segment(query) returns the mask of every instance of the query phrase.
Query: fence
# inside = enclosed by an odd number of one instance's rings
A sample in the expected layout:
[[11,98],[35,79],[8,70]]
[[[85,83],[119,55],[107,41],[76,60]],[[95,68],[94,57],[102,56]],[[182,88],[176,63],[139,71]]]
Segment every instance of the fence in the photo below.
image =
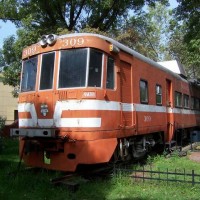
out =
[[180,182],[189,183],[193,185],[193,186],[196,184],[200,184],[200,174],[196,174],[194,170],[191,170],[191,173],[187,173],[185,169],[181,170],[183,171],[181,173],[179,168],[179,170],[175,169],[173,173],[170,169],[170,172],[167,168],[166,171],[162,171],[158,169],[159,170],[154,170],[150,167],[149,171],[148,169],[147,171],[143,166],[143,169],[125,169],[115,168],[115,174],[122,173],[130,174],[128,176],[132,178],[136,181],[138,180],[142,180],[143,182],[146,180],[153,180],[170,182]]

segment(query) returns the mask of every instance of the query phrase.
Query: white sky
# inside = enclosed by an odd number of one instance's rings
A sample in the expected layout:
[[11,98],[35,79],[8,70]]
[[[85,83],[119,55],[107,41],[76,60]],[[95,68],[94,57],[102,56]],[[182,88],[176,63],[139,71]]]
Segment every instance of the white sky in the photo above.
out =
[[[5,39],[6,38],[12,35],[16,35],[16,30],[17,30],[14,24],[9,21],[6,22],[6,23],[1,20],[0,21],[0,49],[2,48],[3,42]],[[176,7],[177,5],[177,1],[175,0],[169,0],[171,7],[172,8]]]

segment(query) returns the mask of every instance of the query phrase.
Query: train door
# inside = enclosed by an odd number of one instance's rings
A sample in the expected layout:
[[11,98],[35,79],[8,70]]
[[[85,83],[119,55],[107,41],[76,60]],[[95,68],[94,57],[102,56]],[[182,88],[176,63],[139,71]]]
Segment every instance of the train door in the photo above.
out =
[[122,106],[122,114],[121,118],[122,122],[121,122],[123,126],[132,126],[133,124],[132,107],[132,92],[131,71],[131,64],[123,61],[121,61],[120,64],[120,72],[121,70],[120,76],[121,74],[120,78],[121,92],[120,91]]
[[172,84],[171,80],[168,80],[167,78],[166,83],[166,106],[167,122],[167,141],[171,141],[173,136],[174,130],[174,121],[173,106],[172,85]]

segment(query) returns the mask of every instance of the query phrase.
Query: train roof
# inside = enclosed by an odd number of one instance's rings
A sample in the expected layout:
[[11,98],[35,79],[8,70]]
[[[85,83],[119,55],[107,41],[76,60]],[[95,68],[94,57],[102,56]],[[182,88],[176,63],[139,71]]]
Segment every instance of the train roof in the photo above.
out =
[[121,50],[128,53],[141,60],[149,64],[154,66],[155,67],[172,75],[179,79],[183,80],[183,81],[187,82],[185,75],[183,79],[181,76],[183,74],[178,74],[172,71],[168,68],[167,68],[156,62],[148,58],[132,49],[111,38],[98,34],[90,33],[71,33],[73,34],[68,34],[59,36],[59,38],[62,38],[76,36],[94,36],[102,39],[107,41],[111,43],[117,47]]

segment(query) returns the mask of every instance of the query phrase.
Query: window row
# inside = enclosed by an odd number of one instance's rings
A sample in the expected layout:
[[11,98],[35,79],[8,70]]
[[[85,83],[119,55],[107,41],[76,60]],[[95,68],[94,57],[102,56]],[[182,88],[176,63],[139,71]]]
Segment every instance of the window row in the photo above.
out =
[[[86,48],[81,49],[77,49],[65,50],[60,51],[59,75],[58,80],[58,88],[65,88],[90,87],[102,87],[103,73],[103,53],[94,49]],[[54,74],[55,62],[55,52],[50,52],[42,55],[42,60],[41,64],[39,90],[45,90],[52,89],[53,87]],[[25,60],[23,63],[23,67],[21,87],[22,92],[30,91],[34,91],[35,89],[36,78],[38,66],[38,56]],[[108,57],[107,62],[107,66],[106,89],[114,89],[114,79],[115,81],[114,72],[114,61],[112,57]]]
[[189,95],[185,94],[183,94],[179,92],[176,91],[175,94],[175,106],[178,107],[182,108],[183,107],[189,109],[200,110],[200,99],[195,97],[189,97]]
[[[143,80],[140,80],[140,102],[143,103],[147,104],[148,102],[149,97],[148,96],[148,82]],[[161,85],[157,84],[155,88],[156,102],[157,105],[162,105],[162,89]]]
[[[200,110],[200,99],[195,97],[189,97],[189,95],[180,93],[176,91],[175,94],[175,107],[182,108]],[[146,104],[148,103],[149,96],[148,91],[148,82],[144,80],[140,80],[140,102]],[[154,92],[156,99],[156,105],[162,105],[162,89],[161,85],[157,84],[156,83],[155,90],[155,94]]]

